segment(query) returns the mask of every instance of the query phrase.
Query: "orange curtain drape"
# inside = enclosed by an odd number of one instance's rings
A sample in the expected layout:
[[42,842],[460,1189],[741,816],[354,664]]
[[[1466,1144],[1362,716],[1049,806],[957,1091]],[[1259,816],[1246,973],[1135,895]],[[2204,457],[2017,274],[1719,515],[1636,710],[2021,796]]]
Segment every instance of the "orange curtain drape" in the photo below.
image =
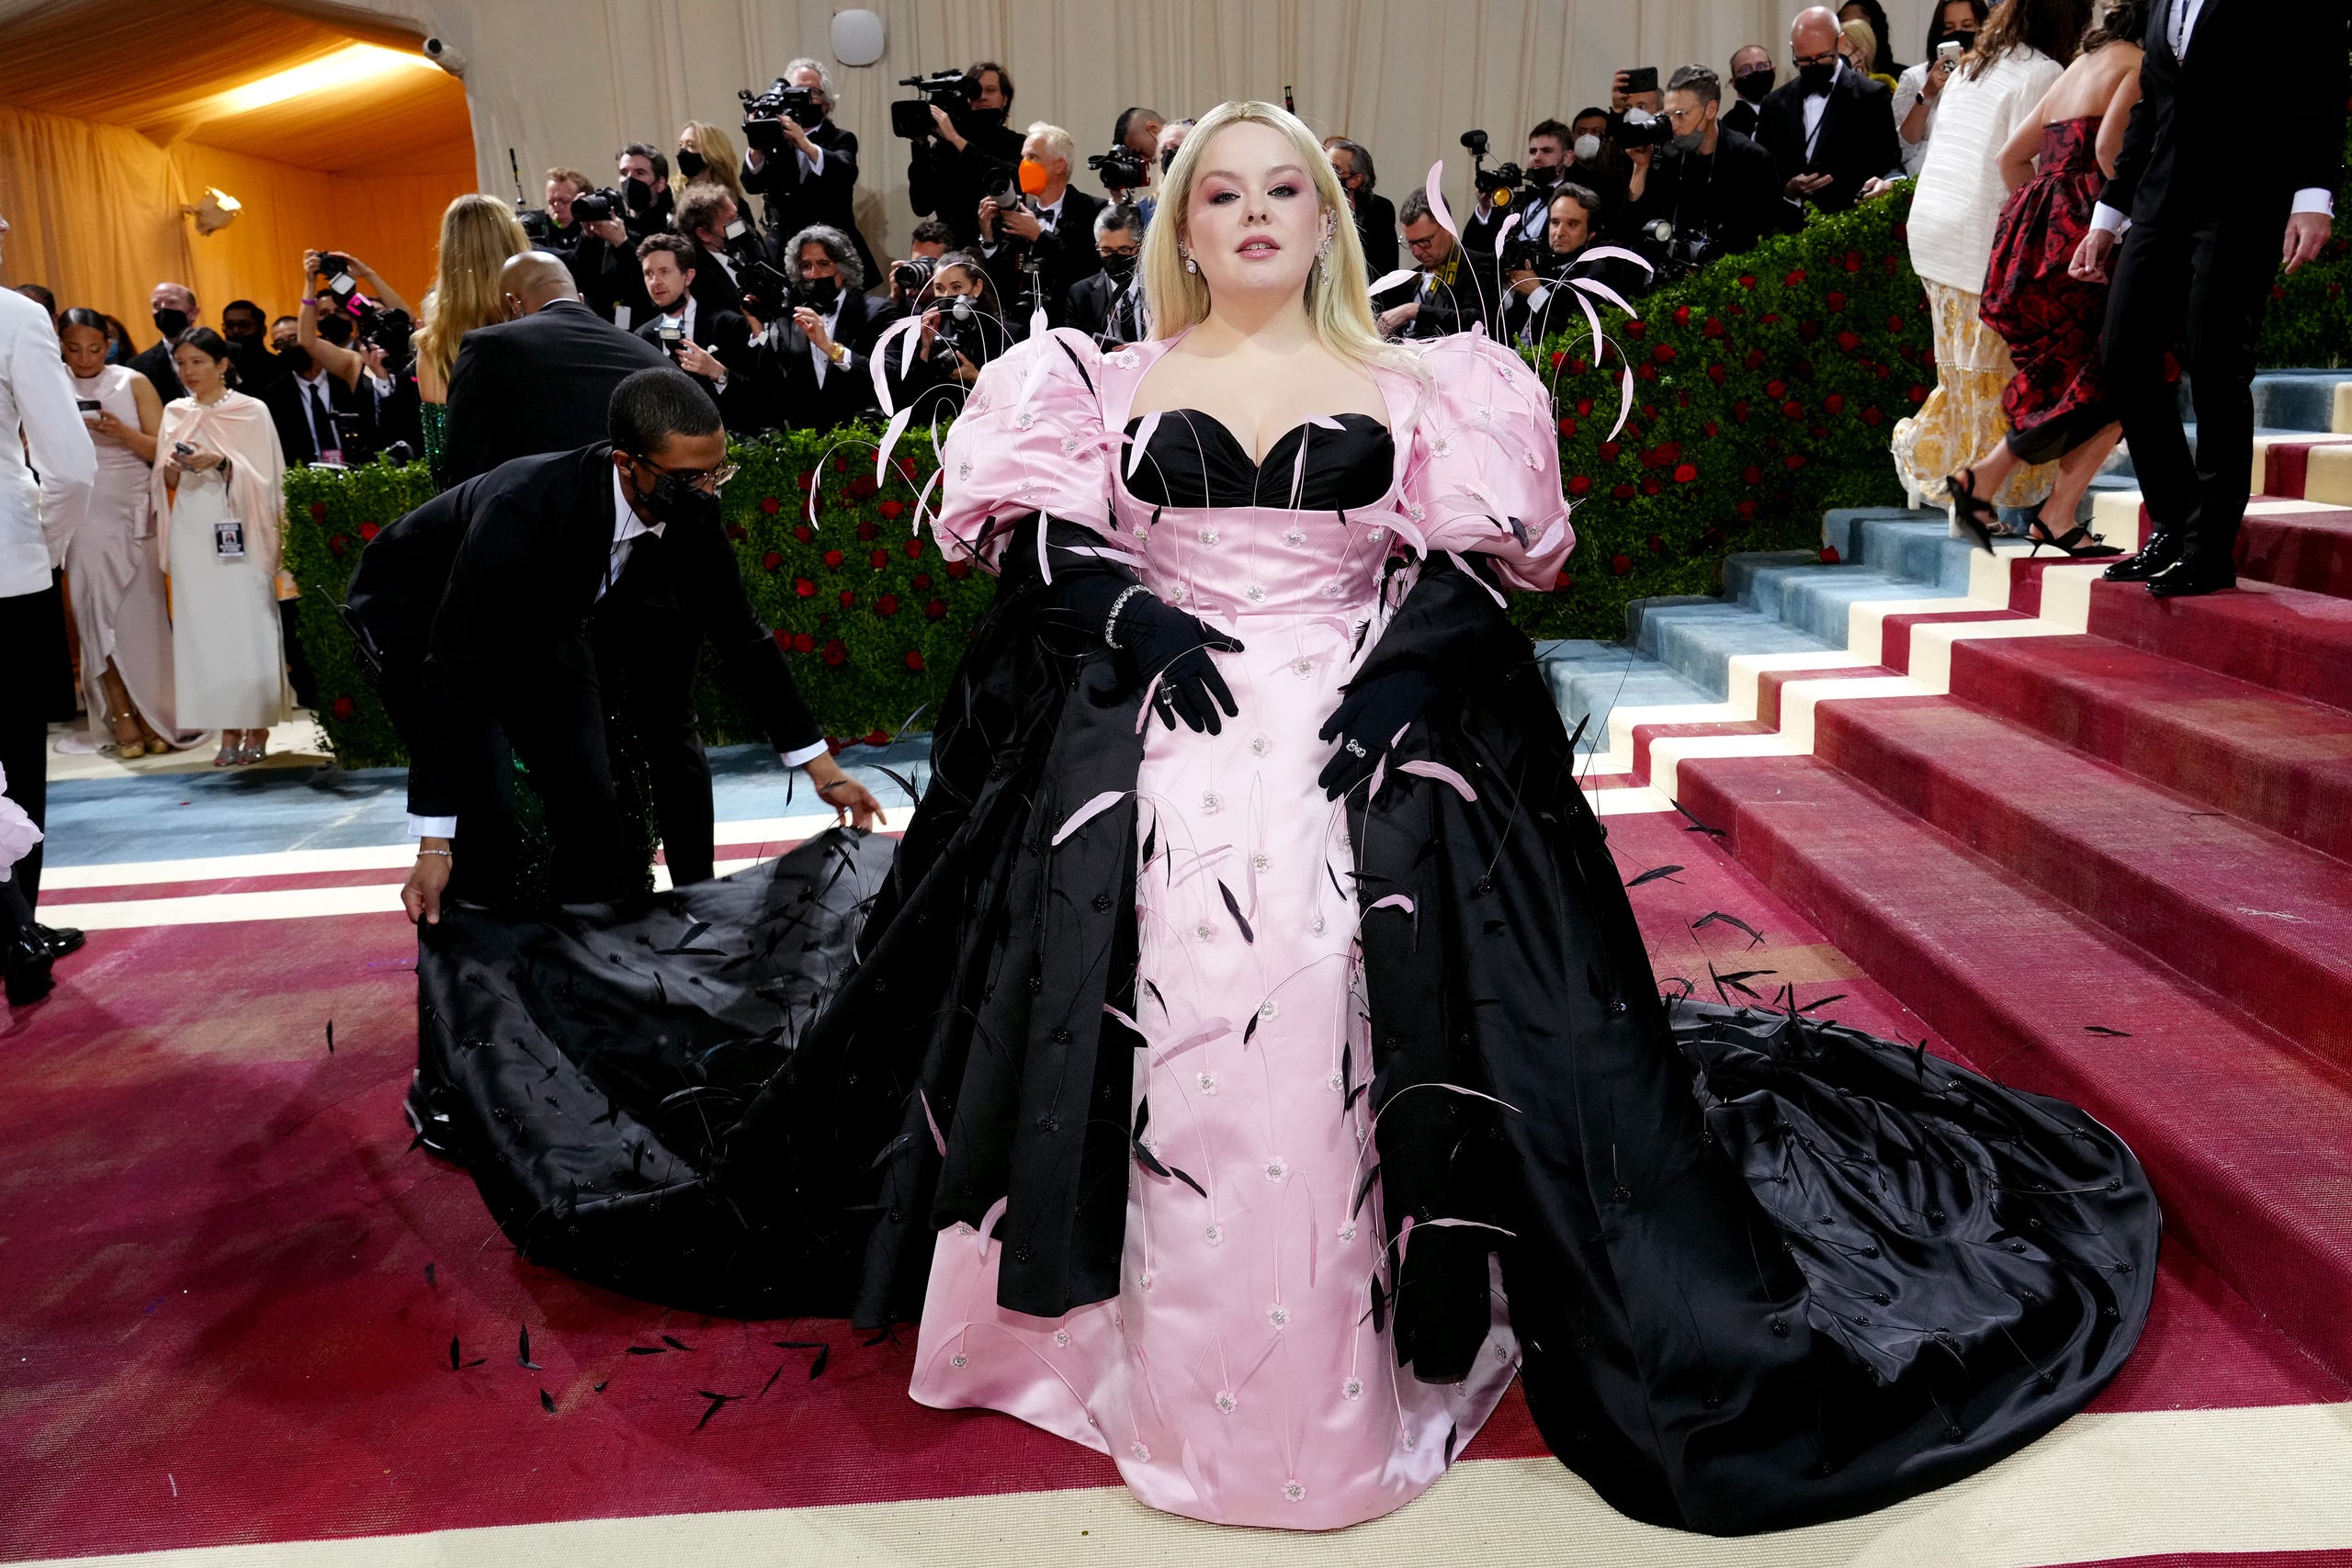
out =
[[[232,298],[252,299],[274,315],[295,308],[301,251],[307,248],[344,249],[372,265],[414,308],[430,284],[440,216],[450,199],[474,186],[469,150],[459,150],[468,162],[434,173],[372,175],[333,175],[183,141],[166,150],[130,129],[0,107],[0,213],[12,226],[0,252],[0,283],[40,282],[56,292],[62,309],[83,304],[117,316],[141,344],[153,338],[147,299],[157,280],[180,280],[197,291],[203,320],[217,326],[220,308]],[[198,200],[208,186],[235,196],[243,208],[230,228],[201,237],[178,209]]]

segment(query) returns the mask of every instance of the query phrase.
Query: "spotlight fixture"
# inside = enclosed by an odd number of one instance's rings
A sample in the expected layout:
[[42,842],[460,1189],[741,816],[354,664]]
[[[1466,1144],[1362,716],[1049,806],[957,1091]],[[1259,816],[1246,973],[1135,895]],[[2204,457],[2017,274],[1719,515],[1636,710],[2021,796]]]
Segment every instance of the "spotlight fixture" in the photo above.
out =
[[198,236],[209,236],[229,226],[242,209],[242,204],[234,197],[216,188],[208,187],[198,204],[181,206],[182,214],[194,217]]

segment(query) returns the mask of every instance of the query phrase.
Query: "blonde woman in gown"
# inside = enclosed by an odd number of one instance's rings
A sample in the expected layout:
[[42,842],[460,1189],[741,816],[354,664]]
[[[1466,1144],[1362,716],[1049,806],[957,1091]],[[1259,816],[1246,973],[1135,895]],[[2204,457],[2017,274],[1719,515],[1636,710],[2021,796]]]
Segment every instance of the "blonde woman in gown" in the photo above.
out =
[[283,457],[267,407],[227,385],[231,356],[225,341],[208,328],[191,328],[179,338],[173,358],[187,394],[164,409],[151,492],[158,515],[164,517],[162,565],[171,580],[175,709],[180,725],[221,732],[215,766],[248,764],[263,758],[269,728],[289,713],[276,581],[280,560]]

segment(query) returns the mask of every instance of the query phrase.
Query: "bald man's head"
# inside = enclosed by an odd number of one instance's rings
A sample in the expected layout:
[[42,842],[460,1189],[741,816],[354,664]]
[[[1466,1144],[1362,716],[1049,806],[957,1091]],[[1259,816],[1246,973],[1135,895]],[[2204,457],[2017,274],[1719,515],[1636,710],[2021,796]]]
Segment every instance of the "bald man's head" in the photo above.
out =
[[576,285],[561,259],[546,252],[524,252],[509,258],[502,267],[501,283],[510,319],[526,316],[557,300],[578,299]]
[[1815,6],[1800,12],[1793,19],[1791,37],[1792,54],[1800,61],[1826,54],[1834,57],[1839,35],[1839,24],[1836,13],[1826,6]]

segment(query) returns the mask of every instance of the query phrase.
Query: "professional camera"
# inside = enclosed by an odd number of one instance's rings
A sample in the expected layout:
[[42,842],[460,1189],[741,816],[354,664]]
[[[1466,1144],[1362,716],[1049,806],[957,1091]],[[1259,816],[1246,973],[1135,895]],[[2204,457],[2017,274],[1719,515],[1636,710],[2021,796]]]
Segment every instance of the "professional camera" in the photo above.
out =
[[1711,232],[1702,225],[1679,229],[1670,220],[1661,217],[1641,225],[1640,234],[1657,247],[1662,257],[1657,271],[1660,279],[1678,278],[1694,272],[1709,258],[1714,247]]
[[929,283],[937,266],[934,259],[926,255],[894,262],[891,266],[889,281],[894,293],[910,297]]
[[413,334],[414,322],[406,311],[397,309],[379,309],[370,302],[357,315],[357,337],[383,350],[386,369],[396,376],[405,372],[413,362]]
[[1630,108],[1612,126],[1612,138],[1620,147],[1629,150],[1644,146],[1662,146],[1671,141],[1675,134],[1671,121],[1663,115],[1652,115],[1641,108]]
[[1487,133],[1481,129],[1475,129],[1462,133],[1459,143],[1471,153],[1474,164],[1474,183],[1480,196],[1498,207],[1508,207],[1520,194],[1526,183],[1524,173],[1518,164],[1507,162],[1489,171],[1484,167],[1484,159],[1487,156],[1490,143]]
[[526,237],[537,246],[543,246],[555,238],[556,226],[550,214],[543,209],[519,209],[515,216]]
[[575,223],[582,226],[613,219],[630,209],[628,197],[611,187],[601,187],[574,197],[571,209]]
[[766,91],[755,96],[748,89],[737,90],[743,106],[742,129],[749,145],[765,154],[780,152],[786,141],[780,121],[787,118],[811,131],[825,121],[825,111],[817,101],[816,88],[790,85],[782,78],[776,78]]
[[899,79],[897,85],[914,88],[923,96],[918,99],[895,101],[890,105],[893,134],[910,141],[922,141],[936,133],[936,125],[930,109],[934,106],[944,109],[953,118],[966,113],[983,86],[978,77],[962,72],[951,71]]
[[1088,156],[1087,166],[1097,173],[1105,190],[1115,193],[1140,189],[1148,184],[1143,159],[1122,145],[1105,153]]
[[775,321],[789,313],[793,295],[789,277],[767,259],[754,227],[740,214],[726,228],[723,243],[741,293],[741,308],[746,314],[764,322]]
[[330,251],[321,251],[318,261],[318,273],[341,299],[348,300],[357,284],[348,256]]

